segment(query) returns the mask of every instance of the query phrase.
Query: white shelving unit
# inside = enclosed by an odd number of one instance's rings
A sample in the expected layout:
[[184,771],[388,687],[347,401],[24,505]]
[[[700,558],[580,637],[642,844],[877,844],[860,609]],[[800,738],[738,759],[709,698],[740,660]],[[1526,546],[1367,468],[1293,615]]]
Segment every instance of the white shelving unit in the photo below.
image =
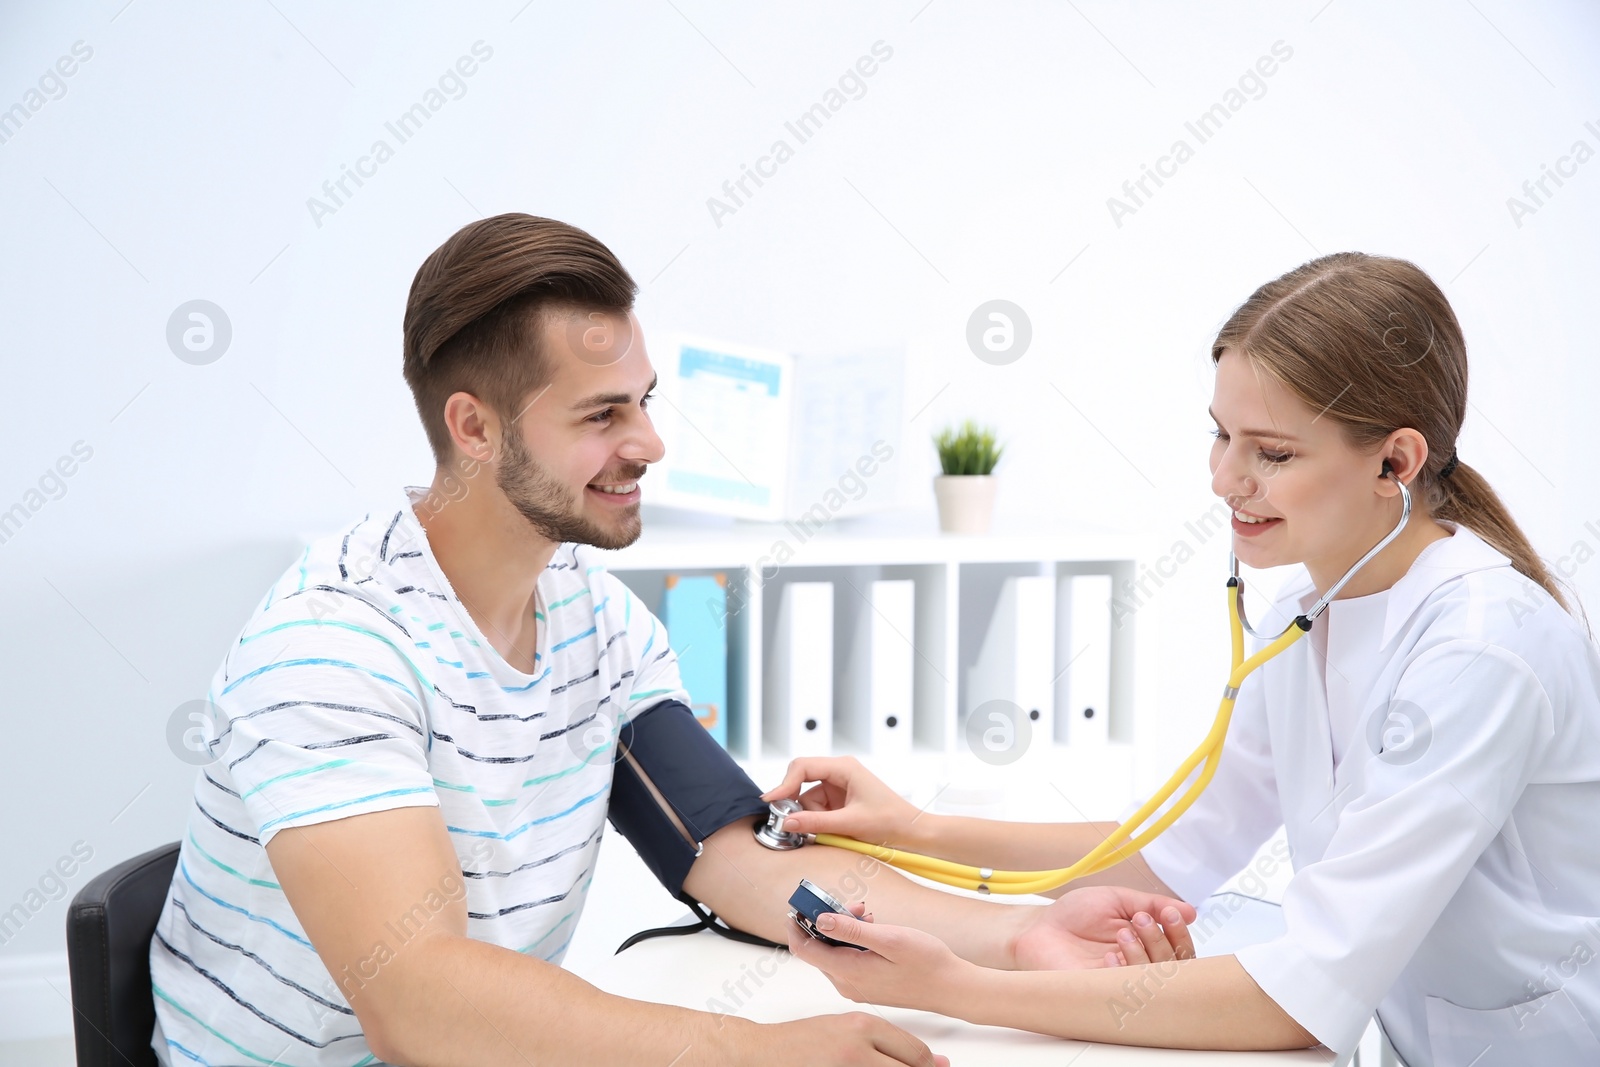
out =
[[[973,537],[943,536],[930,522],[909,530],[905,519],[861,519],[812,529],[796,524],[675,525],[647,520],[642,538],[627,549],[604,554],[607,565],[651,610],[659,610],[667,574],[726,574],[728,587],[729,749],[761,785],[776,783],[787,761],[762,736],[763,650],[771,636],[780,586],[794,581],[829,581],[835,584],[835,614],[871,611],[863,595],[873,579],[911,579],[915,584],[915,633],[903,635],[914,648],[913,753],[909,766],[873,766],[909,795],[947,788],[953,783],[1003,785],[1007,817],[1114,819],[1133,794],[1133,719],[1135,711],[1135,627],[1131,624],[1112,629],[1109,743],[1084,746],[1059,745],[1041,731],[1017,764],[988,769],[967,752],[962,730],[968,699],[966,680],[1007,576],[1053,575],[1063,597],[1067,580],[1078,573],[1110,573],[1115,584],[1136,573],[1128,536],[1092,528]],[[1054,674],[1065,672],[1072,657],[1068,635],[1057,629]],[[851,752],[836,739],[835,753]]]

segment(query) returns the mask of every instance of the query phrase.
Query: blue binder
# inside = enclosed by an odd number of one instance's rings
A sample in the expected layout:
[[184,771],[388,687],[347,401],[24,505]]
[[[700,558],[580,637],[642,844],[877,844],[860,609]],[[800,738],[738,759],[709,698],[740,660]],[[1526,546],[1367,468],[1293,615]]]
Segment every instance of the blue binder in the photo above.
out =
[[666,575],[661,615],[678,658],[681,677],[696,717],[722,747],[727,748],[728,736],[726,612],[727,608],[727,576],[718,572],[713,575]]

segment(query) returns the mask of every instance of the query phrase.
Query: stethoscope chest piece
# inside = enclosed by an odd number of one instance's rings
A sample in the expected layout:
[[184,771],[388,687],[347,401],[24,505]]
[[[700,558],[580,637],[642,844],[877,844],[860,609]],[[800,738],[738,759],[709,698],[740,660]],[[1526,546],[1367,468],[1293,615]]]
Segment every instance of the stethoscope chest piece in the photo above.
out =
[[781,829],[784,819],[787,815],[801,811],[801,806],[795,799],[783,798],[769,804],[769,812],[766,822],[755,830],[755,836],[758,842],[770,849],[782,851],[797,849],[808,842],[805,834]]

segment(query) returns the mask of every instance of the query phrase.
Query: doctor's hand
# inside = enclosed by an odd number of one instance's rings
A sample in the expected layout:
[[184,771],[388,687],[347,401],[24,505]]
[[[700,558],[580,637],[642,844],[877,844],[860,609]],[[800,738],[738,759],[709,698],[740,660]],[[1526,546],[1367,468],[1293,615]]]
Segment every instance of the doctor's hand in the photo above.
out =
[[1182,900],[1120,886],[1092,886],[1069,891],[1048,906],[999,905],[1019,914],[1007,951],[1014,969],[1043,970],[1083,969],[1195,958],[1195,949],[1187,926],[1197,917],[1195,908]]
[[794,955],[822,971],[841,995],[855,1002],[925,1009],[947,1013],[963,976],[980,968],[956,956],[945,943],[932,934],[908,927],[879,924],[861,916],[865,904],[851,904],[852,917],[828,913],[817,918],[818,928],[833,939],[867,947],[867,952],[827,945],[814,939],[792,921],[789,926],[789,948]]
[[[911,843],[912,826],[920,812],[852,757],[817,757],[792,760],[782,782],[762,795],[763,802],[796,797],[804,810],[785,818],[785,829],[806,834],[832,833],[871,843],[903,847]],[[809,781],[818,783],[801,792],[801,786]]]

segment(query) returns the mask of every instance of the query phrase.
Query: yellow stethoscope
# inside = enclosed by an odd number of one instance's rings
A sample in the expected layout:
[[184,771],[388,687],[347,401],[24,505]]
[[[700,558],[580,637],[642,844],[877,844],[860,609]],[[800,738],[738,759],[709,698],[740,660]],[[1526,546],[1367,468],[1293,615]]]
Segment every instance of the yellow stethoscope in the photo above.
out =
[[[1195,801],[1216,773],[1239,688],[1247,676],[1298,641],[1349,580],[1402,532],[1413,508],[1410,491],[1384,463],[1384,474],[1394,480],[1402,495],[1402,514],[1394,529],[1355,563],[1304,615],[1297,616],[1274,638],[1257,632],[1247,620],[1237,557],[1230,551],[1230,577],[1227,583],[1231,633],[1232,667],[1216,717],[1206,737],[1166,782],[1138,811],[1077,862],[1065,868],[1039,871],[1001,871],[961,864],[830,834],[816,834],[815,842],[861,853],[912,874],[955,887],[984,893],[1029,894],[1055,889],[1083,876],[1095,874],[1131,857],[1171,826]],[[1147,830],[1134,834],[1170,798],[1203,761],[1203,768],[1192,784]],[[1244,633],[1247,629],[1253,637],[1270,642],[1249,658],[1244,657]],[[774,804],[775,821],[758,831],[758,836],[780,834],[781,818]]]

